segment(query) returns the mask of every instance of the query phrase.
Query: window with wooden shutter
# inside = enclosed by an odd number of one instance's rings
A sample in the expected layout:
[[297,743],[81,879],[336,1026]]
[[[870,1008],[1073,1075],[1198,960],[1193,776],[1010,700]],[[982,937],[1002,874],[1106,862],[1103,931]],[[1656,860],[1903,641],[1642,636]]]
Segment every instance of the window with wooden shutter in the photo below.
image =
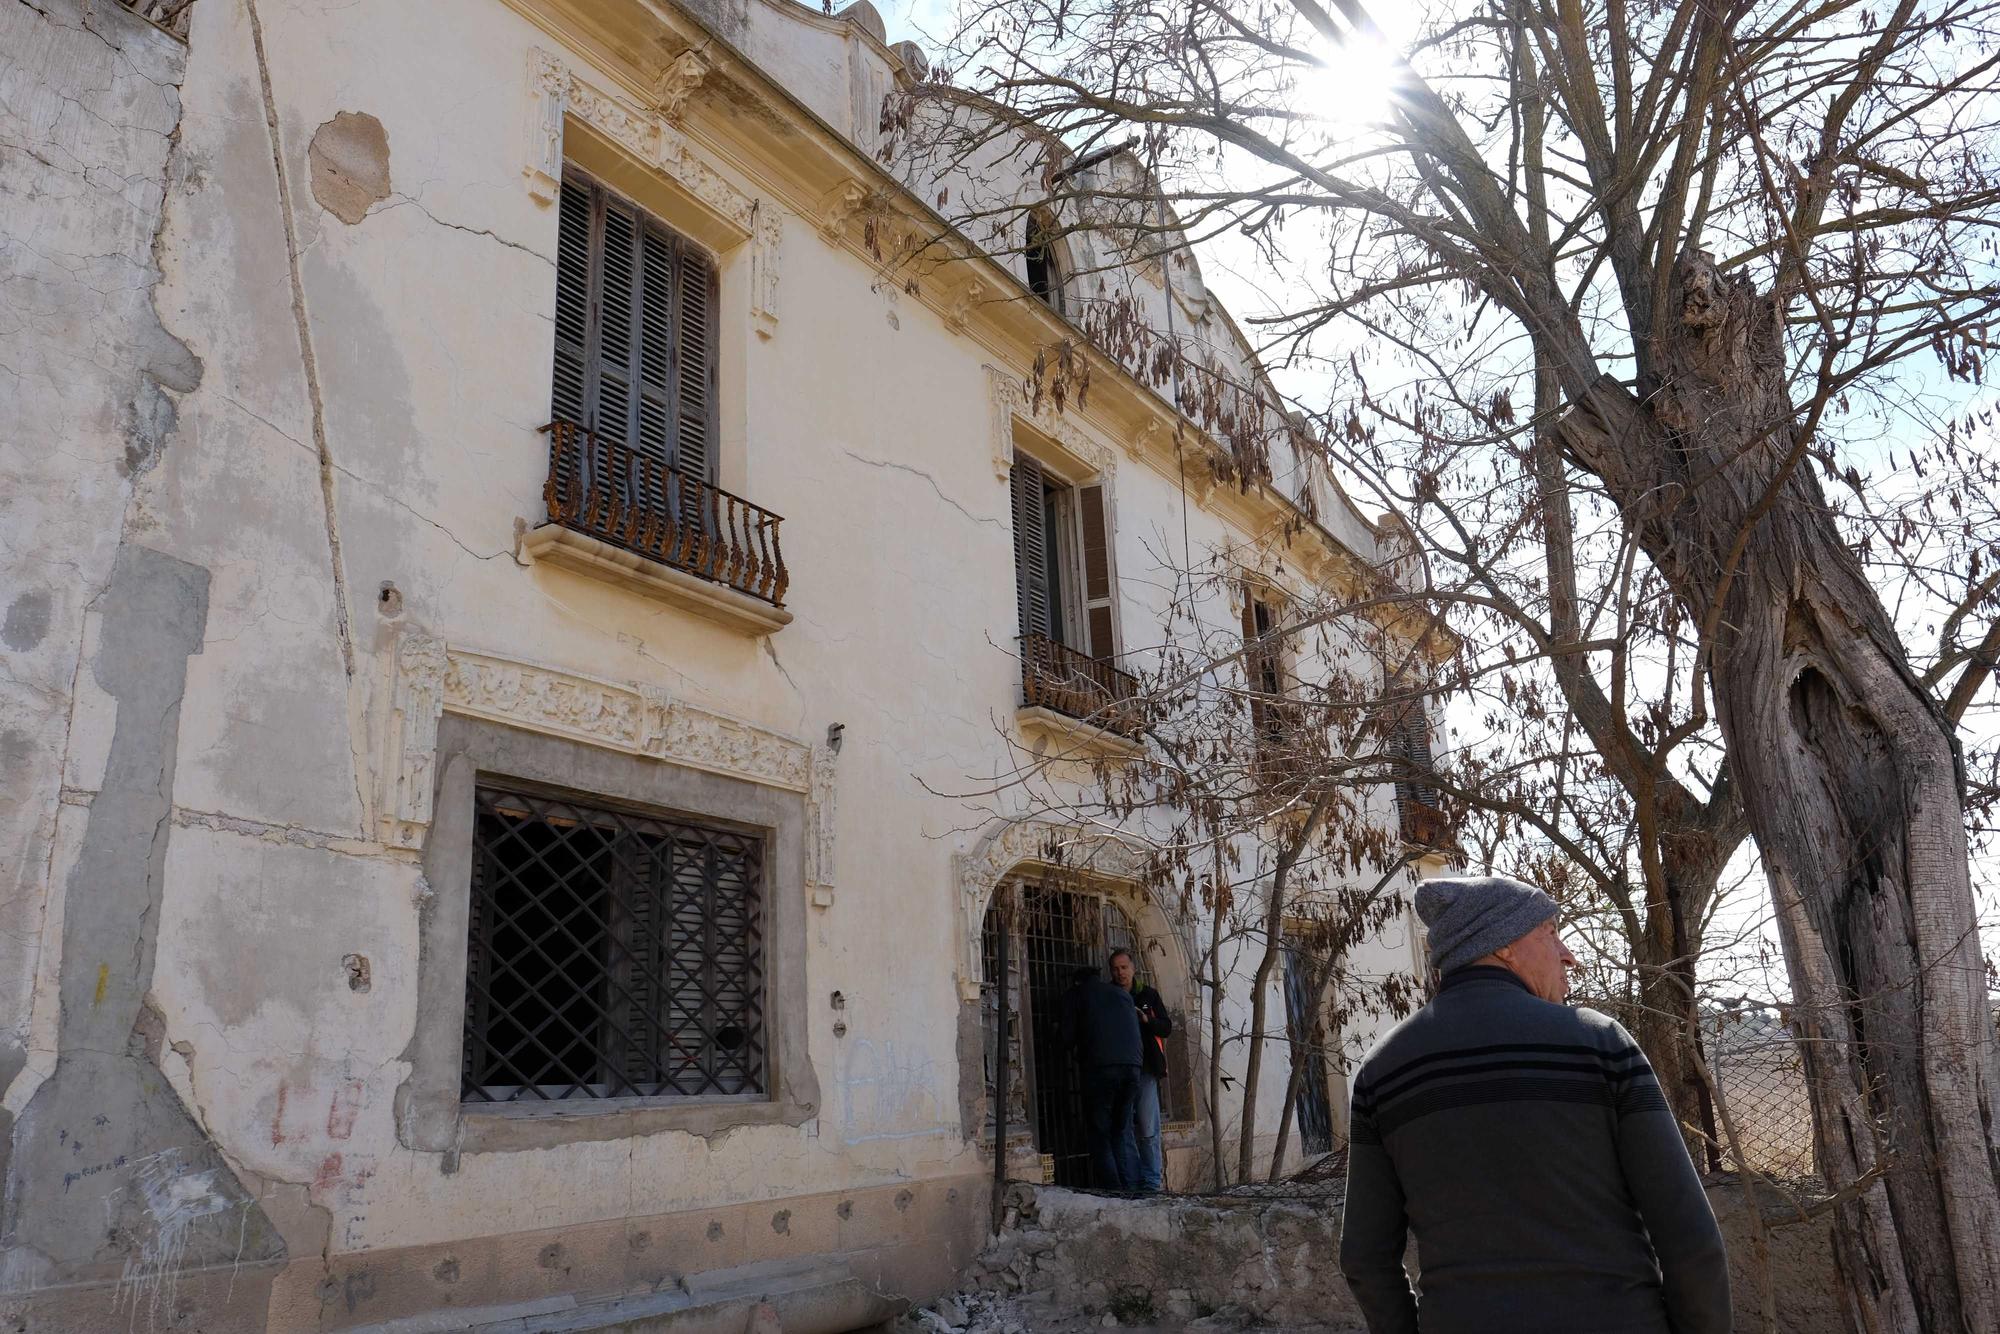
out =
[[[558,245],[555,360],[551,402],[554,419],[574,422],[633,449],[642,458],[708,482],[716,464],[718,266],[703,249],[579,172],[567,171],[561,191]],[[639,467],[626,483],[636,491],[665,485],[651,468]]]
[[1083,571],[1083,605],[1085,624],[1086,651],[1101,662],[1116,657],[1114,601],[1109,528],[1103,485],[1093,484],[1077,488]]
[[1051,546],[1046,510],[1046,481],[1044,471],[1032,457],[1018,453],[1014,457],[1011,478],[1018,608],[1020,632],[1024,635],[1041,634],[1060,639],[1051,617],[1051,601],[1048,575]]
[[1285,692],[1281,642],[1276,632],[1276,614],[1271,605],[1246,586],[1244,594],[1243,623],[1246,680],[1252,695],[1250,705],[1253,728],[1260,744],[1269,745],[1282,741],[1286,714],[1282,700]]

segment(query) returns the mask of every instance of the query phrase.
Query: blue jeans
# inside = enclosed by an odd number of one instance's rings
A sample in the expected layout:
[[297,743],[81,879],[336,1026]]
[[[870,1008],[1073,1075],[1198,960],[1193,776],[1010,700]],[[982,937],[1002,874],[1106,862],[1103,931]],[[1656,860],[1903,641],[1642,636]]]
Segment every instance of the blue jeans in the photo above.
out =
[[1159,1191],[1163,1185],[1163,1165],[1161,1141],[1161,1119],[1158,1078],[1141,1070],[1133,1117],[1123,1131],[1122,1158],[1136,1166],[1136,1188],[1147,1191]]

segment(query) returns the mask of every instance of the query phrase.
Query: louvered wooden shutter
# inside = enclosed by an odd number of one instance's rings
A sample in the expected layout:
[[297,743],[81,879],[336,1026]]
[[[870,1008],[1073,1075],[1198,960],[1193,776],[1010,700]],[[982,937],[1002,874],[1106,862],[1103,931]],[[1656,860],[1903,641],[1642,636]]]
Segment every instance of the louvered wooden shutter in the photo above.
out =
[[711,480],[715,452],[717,368],[715,354],[717,339],[717,272],[714,264],[693,244],[682,239],[677,248],[676,310],[678,415],[675,451],[678,467],[696,479]]
[[554,364],[550,419],[586,424],[586,369],[588,358],[591,256],[591,191],[587,185],[565,178],[560,191]]
[[1021,634],[1051,634],[1047,577],[1048,538],[1044,513],[1044,474],[1039,464],[1031,457],[1016,452],[1011,475],[1019,621]]
[[1078,488],[1084,572],[1084,602],[1088,651],[1093,658],[1106,662],[1116,656],[1114,600],[1108,520],[1103,485],[1095,484]]
[[[1420,773],[1429,773],[1433,762],[1431,730],[1424,702],[1418,699],[1407,706],[1398,724],[1394,743],[1400,756],[1410,768]],[[1400,801],[1429,807],[1437,806],[1437,794],[1433,785],[1412,779],[1397,782],[1397,794]]]
[[712,479],[717,416],[718,270],[703,250],[578,173],[564,178],[560,199],[555,354],[551,417],[576,423],[635,450],[641,461],[616,483],[649,493],[665,486],[664,468],[676,467],[705,482]]

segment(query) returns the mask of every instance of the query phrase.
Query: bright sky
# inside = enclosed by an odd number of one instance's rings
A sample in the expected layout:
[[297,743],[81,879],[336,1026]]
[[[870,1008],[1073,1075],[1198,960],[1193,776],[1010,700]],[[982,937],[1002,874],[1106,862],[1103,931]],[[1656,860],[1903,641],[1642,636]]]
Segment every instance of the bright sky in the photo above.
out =
[[[1327,69],[1302,88],[1314,111],[1356,138],[1366,137],[1369,123],[1381,116],[1392,91],[1393,60],[1389,51],[1358,44],[1330,48]],[[1243,239],[1231,233],[1197,247],[1205,281],[1238,319],[1284,308],[1302,284],[1300,275],[1278,272]],[[1754,850],[1745,847],[1726,880],[1741,887],[1718,916],[1719,934],[1744,938],[1735,962],[1744,967],[1743,989],[1754,991],[1759,955],[1778,956],[1762,879],[1757,873]],[[934,51],[953,29],[954,0],[877,0],[892,41],[909,38]],[[1943,415],[1964,410],[1971,396],[1966,386],[1948,381],[1928,363],[1913,366],[1913,384],[1920,388],[1930,410]],[[1423,5],[1379,4],[1371,6],[1392,47],[1408,42],[1414,34]],[[2000,863],[1991,857],[1974,859],[1975,888],[1987,902],[1988,946],[2000,946],[2000,930],[1993,901]],[[1906,422],[1890,425],[1880,438],[1858,450],[1858,462],[1881,466],[1891,452],[1905,453],[1905,441],[1921,428]],[[1311,395],[1313,372],[1275,370],[1279,388]],[[1989,732],[2000,728],[2000,711],[1992,711],[1968,723]],[[1783,990],[1782,966],[1762,977],[1774,995]],[[1453,713],[1447,723],[1463,733],[1476,722]]]

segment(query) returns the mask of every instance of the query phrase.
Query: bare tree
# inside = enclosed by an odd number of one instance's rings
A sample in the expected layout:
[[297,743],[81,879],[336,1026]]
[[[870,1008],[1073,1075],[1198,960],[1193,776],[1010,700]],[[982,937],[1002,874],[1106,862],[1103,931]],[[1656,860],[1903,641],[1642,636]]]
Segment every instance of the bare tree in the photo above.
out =
[[[1353,476],[1392,479],[1417,530],[1435,532],[1474,497],[1473,477],[1512,466],[1538,493],[1517,512],[1543,533],[1547,607],[1529,609],[1566,707],[1629,792],[1642,823],[1678,802],[1716,811],[1678,886],[1666,860],[1688,850],[1664,837],[1643,848],[1645,898],[1686,929],[1687,885],[1705,878],[1739,818],[1758,844],[1805,1022],[1821,1162],[1842,1198],[1836,1237],[1855,1329],[2000,1329],[2000,1183],[1996,1183],[1996,1054],[1968,865],[1964,775],[1955,729],[1992,671],[1991,595],[1971,573],[1927,680],[1864,565],[1867,485],[1852,455],[1886,416],[1906,428],[1917,358],[1960,378],[1979,375],[2000,290],[1990,258],[1996,204],[1996,5],[1983,0],[1670,5],[1500,0],[1440,15],[1403,57],[1387,51],[1358,1],[1028,0],[973,8],[943,68],[1038,133],[1048,155],[1038,205],[1142,249],[1167,230],[1167,200],[1195,236],[1235,228],[1268,253],[1311,246],[1303,288],[1264,327],[1273,348],[1319,362],[1317,445]],[[1595,703],[1565,664],[1600,654],[1562,586],[1562,497],[1582,494],[1617,519],[1620,579],[1657,579],[1681,690],[1639,730],[1626,699]],[[1100,350],[1131,365],[1172,365],[1177,405],[1217,423],[1243,485],[1265,481],[1235,428],[1264,386],[1201,376],[1201,356],[1156,352],[1110,290],[1078,318]],[[1299,104],[1333,51],[1369,43],[1398,77],[1381,123],[1361,138],[1332,132]],[[1712,727],[1726,747],[1699,794],[1673,748]],[[1077,165],[1129,139],[1148,172],[1084,171]],[[1066,347],[1058,386],[1087,389],[1089,356]],[[939,126],[907,108],[884,119],[914,143]],[[1477,569],[1489,531],[1468,528],[1455,539]],[[1821,480],[1838,479],[1865,502],[1844,515]]]

